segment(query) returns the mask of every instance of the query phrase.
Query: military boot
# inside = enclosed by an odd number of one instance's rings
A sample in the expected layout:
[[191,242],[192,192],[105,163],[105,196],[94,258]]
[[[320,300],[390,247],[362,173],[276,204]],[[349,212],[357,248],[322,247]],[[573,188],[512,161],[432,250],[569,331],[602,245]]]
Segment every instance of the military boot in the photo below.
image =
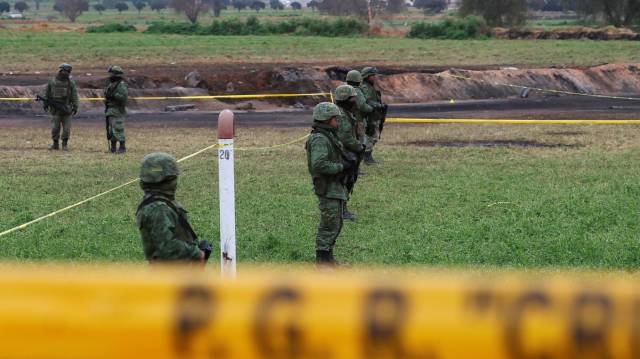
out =
[[111,141],[110,143],[110,147],[109,149],[111,153],[115,153],[116,151],[117,142],[115,141]]
[[357,220],[357,216],[348,210],[346,202],[345,202],[343,206],[342,217],[345,220],[349,220],[354,222]]
[[316,264],[320,266],[330,266],[334,264],[332,260],[331,252],[330,251],[322,250],[316,250]]
[[68,140],[62,140],[62,150],[64,151],[68,151]]
[[366,152],[365,153],[364,160],[365,164],[370,165],[375,165],[379,163],[372,157],[372,152],[370,151]]
[[333,247],[329,252],[330,262],[331,260],[332,265],[337,266],[339,266],[343,264],[341,263],[334,258],[333,251]]
[[120,141],[120,146],[118,150],[118,153],[123,154],[121,153],[126,153],[126,150],[125,141]]
[[54,140],[52,144],[52,145],[49,146],[49,150],[59,150],[59,142],[58,140]]

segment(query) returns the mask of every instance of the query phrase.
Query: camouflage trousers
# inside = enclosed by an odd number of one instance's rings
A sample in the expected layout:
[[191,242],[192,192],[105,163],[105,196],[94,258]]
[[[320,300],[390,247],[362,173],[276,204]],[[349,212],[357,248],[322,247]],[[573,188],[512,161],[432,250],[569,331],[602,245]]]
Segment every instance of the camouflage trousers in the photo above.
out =
[[367,140],[365,141],[366,151],[370,153],[377,142],[380,136],[380,129],[379,131],[380,121],[378,120],[367,120],[366,134]]
[[62,140],[66,141],[70,138],[71,124],[71,115],[63,115],[57,114],[52,116],[51,124],[52,122],[51,136],[54,141],[58,141],[60,138],[61,127],[62,129]]
[[316,250],[320,250],[327,251],[332,250],[341,231],[343,225],[342,210],[344,201],[342,200],[329,198],[318,196],[320,213],[320,221],[316,236]]
[[112,116],[108,116],[109,120],[112,138],[113,140],[123,142],[125,141],[125,130],[124,126],[125,118],[124,116],[120,117]]

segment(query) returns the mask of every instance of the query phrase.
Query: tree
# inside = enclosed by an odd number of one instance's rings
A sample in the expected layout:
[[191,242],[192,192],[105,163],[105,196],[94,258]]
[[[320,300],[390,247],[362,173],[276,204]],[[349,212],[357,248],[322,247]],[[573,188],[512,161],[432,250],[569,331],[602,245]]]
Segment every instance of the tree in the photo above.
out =
[[19,12],[22,13],[27,10],[29,9],[29,7],[27,3],[23,1],[19,1],[14,4],[14,9]]
[[120,13],[124,11],[128,11],[129,10],[129,6],[125,3],[123,2],[119,2],[115,4],[115,7],[118,11]]
[[532,10],[537,11],[541,11],[545,5],[546,1],[547,0],[527,0],[527,7]]
[[576,10],[582,17],[601,18],[605,20],[609,24],[619,27],[632,25],[636,20],[640,18],[640,0],[576,0]]
[[10,4],[7,2],[4,1],[0,2],[0,14],[2,14],[4,12],[10,12]]
[[265,9],[266,7],[265,3],[259,0],[257,0],[252,3],[251,8],[252,9],[259,13],[259,11]]
[[459,13],[463,16],[474,14],[482,16],[490,26],[507,26],[520,25],[525,22],[527,13],[527,7],[526,0],[463,0]]
[[142,9],[143,9],[147,6],[146,2],[139,0],[137,0],[133,2],[134,7],[137,9],[139,14],[141,13]]
[[209,4],[213,12],[214,17],[220,17],[222,9],[226,9],[226,5],[224,0],[207,0],[208,6]]
[[406,7],[404,0],[387,0],[385,9],[387,13],[396,14],[402,12]]
[[238,10],[238,12],[248,7],[247,1],[243,0],[233,0],[232,5],[232,6]]
[[368,0],[324,0],[318,3],[318,9],[322,12],[326,13],[333,16],[355,16],[363,18],[368,18]]
[[270,8],[274,10],[282,10],[284,9],[284,5],[278,0],[270,0]]
[[319,4],[318,1],[314,0],[312,0],[307,3],[307,8],[311,8],[313,12],[314,11],[317,9]]
[[205,3],[201,0],[171,0],[169,6],[176,10],[178,12],[184,13],[187,18],[192,24],[196,24],[199,14],[202,10],[206,9]]
[[300,10],[302,9],[302,5],[298,2],[293,1],[290,5],[293,10]]
[[432,13],[434,14],[442,12],[447,8],[447,2],[444,0],[417,0],[413,3],[415,7],[421,9],[426,13]]
[[162,10],[167,8],[168,4],[168,0],[152,0],[150,4],[150,8],[155,11],[159,12]]
[[77,17],[81,15],[84,12],[89,10],[89,4],[87,0],[57,0],[53,8],[57,11],[61,13],[66,17],[73,23],[76,21]]
[[107,10],[106,9],[106,8],[103,4],[99,3],[93,6],[94,10],[98,12],[101,15],[103,11]]

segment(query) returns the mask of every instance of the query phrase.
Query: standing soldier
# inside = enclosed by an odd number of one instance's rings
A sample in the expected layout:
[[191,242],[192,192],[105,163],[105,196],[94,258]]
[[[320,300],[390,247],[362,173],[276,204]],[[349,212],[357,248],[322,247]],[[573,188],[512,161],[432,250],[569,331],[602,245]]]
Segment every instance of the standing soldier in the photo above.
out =
[[64,63],[59,66],[59,71],[56,77],[49,80],[45,92],[44,98],[40,98],[44,101],[45,110],[50,112],[52,116],[52,127],[51,134],[53,142],[49,149],[52,150],[60,150],[59,143],[61,127],[62,127],[62,150],[68,151],[68,142],[70,135],[72,116],[77,115],[78,105],[78,97],[76,83],[70,77],[72,66],[68,64]]
[[333,249],[342,228],[343,223],[342,214],[343,204],[347,199],[347,192],[344,182],[343,173],[352,168],[354,164],[343,159],[343,147],[337,137],[338,117],[342,114],[337,106],[331,103],[323,102],[314,107],[312,131],[305,147],[307,153],[308,169],[311,176],[315,193],[319,199],[320,221],[316,236],[316,263],[323,265],[336,265],[333,253]]
[[363,81],[360,87],[368,104],[373,108],[373,112],[371,112],[367,118],[366,131],[367,139],[366,143],[367,147],[364,158],[365,164],[370,165],[377,164],[372,155],[373,149],[380,137],[380,133],[385,120],[387,109],[387,105],[382,102],[381,93],[375,86],[376,76],[378,74],[378,70],[374,67],[365,67],[362,71],[362,75]]
[[179,171],[175,158],[165,153],[153,153],[144,157],[141,165],[140,176],[140,185],[145,193],[136,213],[137,223],[141,236],[145,258],[150,262],[167,262],[171,261],[194,262],[206,262],[212,250],[211,245],[206,241],[200,241],[189,223],[186,215],[187,211],[175,200],[175,195]]
[[352,70],[347,73],[346,80],[347,84],[355,88],[357,93],[356,101],[357,105],[353,112],[358,122],[357,129],[358,138],[360,139],[361,143],[367,145],[366,140],[366,124],[367,116],[373,111],[372,107],[368,105],[365,97],[360,88],[362,81],[362,77],[359,71],[355,70]]
[[125,132],[124,125],[126,114],[126,108],[128,97],[128,88],[123,79],[124,72],[120,66],[112,66],[107,70],[110,75],[108,84],[104,91],[105,103],[105,109],[107,133],[107,137],[110,142],[110,151],[115,154],[117,141],[121,142],[117,152],[120,153],[126,153],[125,138]]
[[[335,91],[335,95],[336,103],[340,110],[341,114],[338,119],[338,138],[342,144],[346,152],[349,152],[351,157],[355,159],[357,164],[353,170],[347,175],[346,186],[349,195],[351,195],[357,180],[359,163],[362,155],[364,153],[365,147],[358,138],[356,130],[357,126],[357,121],[353,113],[356,109],[357,94],[356,89],[349,85],[341,85]],[[344,203],[342,215],[343,219],[354,221],[357,219],[356,215],[350,212],[347,207],[348,200]]]

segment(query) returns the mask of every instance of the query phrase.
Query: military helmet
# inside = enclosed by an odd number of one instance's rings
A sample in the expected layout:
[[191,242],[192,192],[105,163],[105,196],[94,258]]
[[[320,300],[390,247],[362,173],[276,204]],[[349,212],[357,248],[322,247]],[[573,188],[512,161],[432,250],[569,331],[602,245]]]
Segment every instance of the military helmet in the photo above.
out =
[[168,179],[177,177],[179,175],[179,171],[176,159],[167,153],[157,152],[156,153],[152,153],[145,156],[141,164],[140,175],[140,180],[145,183],[160,183]]
[[113,74],[116,75],[123,75],[124,73],[123,69],[119,66],[110,66],[108,70],[108,72]]
[[335,96],[336,100],[340,101],[344,101],[349,99],[351,97],[356,97],[357,95],[355,88],[349,85],[342,85],[335,89]]
[[348,72],[346,76],[346,81],[348,82],[357,83],[361,83],[362,81],[362,76],[360,72],[356,70],[352,70]]
[[70,72],[72,71],[72,67],[71,65],[66,63],[63,63],[59,65],[59,71],[65,71]]
[[340,115],[341,113],[339,109],[335,104],[328,102],[323,102],[315,106],[313,113],[313,117],[314,121],[318,121],[323,122],[328,121],[332,118]]
[[379,72],[377,68],[375,67],[364,67],[361,72],[363,80],[370,76],[377,75]]

